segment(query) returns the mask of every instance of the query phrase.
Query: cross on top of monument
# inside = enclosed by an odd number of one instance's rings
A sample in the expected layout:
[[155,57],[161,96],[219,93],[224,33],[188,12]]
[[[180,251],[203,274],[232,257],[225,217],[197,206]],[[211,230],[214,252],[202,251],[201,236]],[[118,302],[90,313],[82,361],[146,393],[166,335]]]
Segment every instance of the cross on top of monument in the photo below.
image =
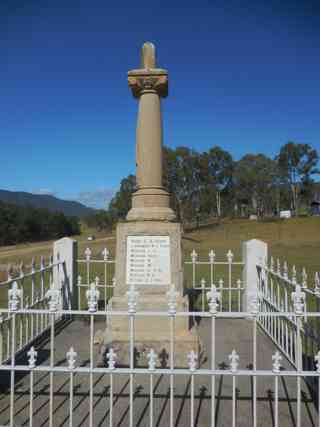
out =
[[141,67],[144,69],[156,68],[156,55],[155,48],[154,44],[150,43],[151,42],[147,42],[143,44],[141,52]]

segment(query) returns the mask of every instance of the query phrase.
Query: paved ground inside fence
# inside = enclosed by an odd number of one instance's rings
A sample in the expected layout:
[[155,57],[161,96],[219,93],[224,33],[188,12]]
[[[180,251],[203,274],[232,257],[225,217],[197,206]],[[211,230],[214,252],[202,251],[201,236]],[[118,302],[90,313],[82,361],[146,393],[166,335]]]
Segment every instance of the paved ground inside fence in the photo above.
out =
[[[194,419],[192,425],[190,418],[190,377],[176,376],[174,387],[174,427],[191,425],[202,427],[210,427],[211,377],[196,377],[195,386]],[[235,347],[240,357],[240,368],[247,368],[252,362],[252,325],[250,321],[234,319],[226,320],[218,319],[216,330],[216,360],[220,367],[228,367],[228,356]],[[66,365],[66,353],[72,344],[79,355],[77,365],[88,365],[89,357],[89,325],[83,321],[73,321],[56,336],[55,351],[56,365]],[[279,380],[279,426],[296,426],[297,395],[296,390],[296,378],[292,377]],[[40,427],[48,425],[49,403],[49,373],[34,373],[33,425]],[[73,426],[89,426],[89,375],[76,373],[74,378]],[[54,427],[69,425],[69,376],[65,374],[54,374]],[[129,378],[125,374],[121,378],[114,376],[113,426],[124,427],[129,426]],[[232,378],[220,376],[216,380],[216,416],[217,426],[232,426]],[[169,379],[163,375],[157,375],[154,379],[154,427],[169,425],[170,406]],[[94,376],[94,426],[109,426],[109,374]],[[134,379],[134,426],[149,426],[149,376],[137,375]],[[274,426],[274,411],[273,394],[274,380],[266,377],[262,377],[258,380],[258,426]],[[237,426],[248,427],[252,425],[252,382],[249,377],[237,377],[237,398],[236,402],[237,418]],[[17,381],[15,389],[15,426],[29,426],[29,374]],[[258,369],[270,369],[272,364],[272,355],[275,351],[275,347],[262,331],[258,331]],[[317,425],[318,418],[305,384],[303,382],[302,405],[302,427]],[[0,426],[9,425],[9,410],[10,390],[6,389],[0,396]],[[210,319],[203,319],[198,326],[205,348],[210,349]],[[42,348],[38,348],[39,358],[42,364],[49,364],[49,344],[45,343]],[[103,328],[103,323],[94,325],[96,330]],[[283,360],[284,367],[290,369],[290,365]],[[95,347],[95,358],[99,348]],[[202,366],[208,366],[208,359]]]

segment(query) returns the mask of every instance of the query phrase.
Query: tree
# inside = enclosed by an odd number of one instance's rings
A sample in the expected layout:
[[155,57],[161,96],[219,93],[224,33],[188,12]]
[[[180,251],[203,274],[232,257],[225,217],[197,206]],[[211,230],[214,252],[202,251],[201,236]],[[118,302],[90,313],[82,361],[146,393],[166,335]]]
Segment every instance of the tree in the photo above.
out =
[[205,184],[206,190],[210,192],[213,191],[215,195],[217,216],[221,217],[221,193],[231,186],[232,180],[234,162],[231,155],[217,146],[215,146],[208,151],[210,152],[204,152],[201,156],[201,175]]
[[251,154],[247,154],[236,163],[234,174],[234,180],[237,202],[246,202],[246,204],[252,208],[253,212],[261,216],[263,216],[266,211],[273,211],[275,206],[275,194],[274,190],[276,186],[277,167],[274,161],[262,154],[255,155]]
[[276,159],[278,163],[279,168],[283,182],[289,186],[291,191],[292,196],[291,207],[297,214],[299,199],[299,194],[303,187],[304,186],[309,186],[313,175],[319,174],[319,169],[317,168],[318,158],[317,151],[307,144],[298,144],[291,141],[281,147],[280,152]]
[[177,147],[175,151],[165,147],[164,150],[164,171],[163,184],[167,189],[171,195],[173,208],[177,213],[178,218],[182,223],[193,218],[196,214],[197,209],[199,209],[201,184],[200,163],[200,157],[197,152],[186,147]]
[[119,190],[116,194],[111,200],[109,209],[110,213],[113,218],[121,219],[125,219],[128,212],[131,208],[131,201],[132,195],[136,190],[136,177],[133,175],[129,175],[127,178],[122,179]]

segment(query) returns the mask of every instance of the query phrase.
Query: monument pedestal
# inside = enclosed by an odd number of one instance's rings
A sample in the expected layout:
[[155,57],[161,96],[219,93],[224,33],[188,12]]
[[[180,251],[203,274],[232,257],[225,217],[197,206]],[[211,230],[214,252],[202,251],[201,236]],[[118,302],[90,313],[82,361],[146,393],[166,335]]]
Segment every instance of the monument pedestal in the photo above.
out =
[[[113,295],[108,307],[115,311],[128,311],[128,299],[126,293],[132,285],[139,294],[137,301],[137,311],[143,311],[164,312],[166,316],[144,316],[134,315],[134,332],[135,366],[147,366],[147,354],[152,347],[158,356],[158,366],[168,367],[168,359],[170,352],[170,317],[165,313],[168,313],[168,299],[166,294],[173,284],[178,293],[177,302],[177,312],[188,311],[188,300],[183,295],[183,277],[181,257],[181,224],[161,221],[130,221],[117,224],[116,269],[116,284]],[[129,322],[129,315],[123,316],[109,316],[105,333],[103,353],[111,346],[117,355],[117,364],[122,365],[129,365],[129,339],[130,335]],[[187,354],[192,350],[200,355],[201,349],[201,343],[196,328],[190,329],[188,316],[177,316],[174,320],[174,362],[176,367],[187,367]]]

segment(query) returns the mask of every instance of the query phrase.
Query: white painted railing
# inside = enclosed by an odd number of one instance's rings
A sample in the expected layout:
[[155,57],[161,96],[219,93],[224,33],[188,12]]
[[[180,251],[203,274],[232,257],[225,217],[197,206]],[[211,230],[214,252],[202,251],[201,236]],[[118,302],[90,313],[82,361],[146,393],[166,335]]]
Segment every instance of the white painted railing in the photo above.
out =
[[[175,402],[175,383],[179,376],[188,376],[190,380],[190,389],[188,393],[190,397],[190,427],[195,425],[195,382],[197,378],[209,377],[211,382],[209,398],[210,402],[210,426],[216,427],[217,378],[232,378],[230,407],[231,421],[229,425],[237,426],[237,388],[241,386],[240,377],[252,378],[252,426],[261,425],[265,412],[259,414],[258,407],[257,382],[272,378],[274,395],[272,399],[274,426],[279,427],[281,423],[279,383],[284,378],[291,378],[296,384],[296,398],[294,420],[294,425],[301,427],[305,424],[302,396],[303,378],[320,378],[320,351],[315,356],[313,370],[303,370],[299,362],[294,370],[282,369],[282,357],[278,351],[273,354],[269,369],[257,367],[257,324],[265,317],[270,318],[295,317],[297,326],[296,349],[296,360],[302,360],[301,325],[305,318],[320,318],[320,312],[309,312],[305,310],[305,295],[298,284],[290,295],[293,303],[291,312],[286,313],[263,311],[257,299],[251,298],[251,310],[246,312],[224,312],[219,310],[221,295],[213,284],[206,295],[209,309],[203,312],[176,312],[173,292],[168,292],[168,311],[153,311],[142,312],[136,310],[139,295],[135,290],[128,291],[128,310],[107,312],[108,317],[126,316],[128,320],[129,362],[127,367],[117,367],[117,351],[110,346],[105,356],[105,367],[99,367],[95,364],[93,353],[95,320],[106,315],[106,311],[97,311],[97,302],[99,298],[99,292],[94,282],[90,285],[90,292],[86,293],[88,310],[62,310],[58,299],[50,297],[47,309],[21,308],[20,301],[22,296],[14,282],[8,296],[9,308],[0,310],[2,315],[11,317],[10,351],[11,357],[9,364],[0,363],[0,371],[10,373],[10,403],[9,420],[10,426],[15,426],[15,378],[17,374],[23,372],[29,375],[29,425],[33,426],[36,422],[33,402],[34,392],[34,376],[38,373],[49,373],[49,405],[48,414],[50,427],[55,425],[54,409],[57,404],[54,400],[54,376],[65,374],[69,383],[69,409],[67,420],[72,427],[75,407],[74,400],[74,379],[76,375],[89,375],[90,382],[89,391],[89,427],[96,425],[94,405],[94,375],[105,375],[109,380],[109,403],[105,410],[105,421],[110,426],[114,425],[114,407],[116,403],[114,385],[117,378],[127,375],[130,384],[128,398],[129,427],[134,427],[135,402],[133,382],[135,376],[145,376],[149,383],[149,413],[144,425],[154,426],[155,396],[154,378],[160,376],[169,378],[169,426],[174,427],[177,408]],[[176,318],[195,315],[209,319],[211,326],[211,348],[208,352],[210,363],[208,368],[202,368],[197,357],[197,352],[191,351],[185,355],[187,368],[179,369],[175,365],[175,325]],[[145,316],[148,322],[157,317],[168,318],[168,338],[170,342],[170,351],[168,365],[160,369],[158,362],[158,357],[153,350],[149,349],[147,354],[148,364],[145,368],[137,368],[134,361],[135,339],[135,318]],[[248,322],[248,334],[252,339],[252,351],[253,365],[251,370],[240,368],[241,356],[236,349],[225,355],[226,369],[219,368],[216,363],[216,320],[225,318],[238,319],[251,319],[251,328]],[[80,367],[77,363],[77,346],[74,342],[66,355],[66,362],[64,366],[55,364],[55,317],[71,314],[89,317],[89,330],[88,351],[90,358],[88,365]],[[50,316],[50,354],[47,362],[37,364],[38,349],[31,348],[27,355],[28,364],[16,364],[16,336],[14,332],[19,315],[31,316],[36,314]],[[320,421],[319,414],[309,408],[313,425],[319,425]],[[320,410],[320,393],[316,401],[316,407]]]
[[[220,259],[218,260],[215,252],[212,248],[208,254],[208,258],[200,257],[194,248],[190,255],[190,260],[184,261],[184,265],[192,271],[185,271],[185,276],[192,277],[190,281],[193,289],[200,293],[201,301],[201,310],[205,312],[206,292],[210,290],[213,284],[218,288],[221,294],[221,298],[220,311],[241,311],[242,307],[242,294],[245,288],[244,282],[240,279],[242,276],[243,261],[234,261],[234,255],[230,249],[225,255],[225,260]],[[186,286],[189,287],[189,281]]]
[[[62,267],[62,262],[53,263],[53,256],[50,256],[48,262],[41,256],[39,265],[37,265],[35,259],[32,260],[29,270],[21,263],[18,270],[15,273],[11,267],[8,268],[6,281],[0,282],[0,289],[2,300],[2,306],[8,304],[8,298],[9,292],[16,292],[19,296],[20,305],[27,310],[45,309],[47,302],[47,293],[53,281],[54,268]],[[48,315],[37,313],[30,316],[19,316],[15,325],[16,352],[19,352],[28,346],[34,340],[47,330],[49,323],[49,319]],[[0,361],[5,361],[10,359],[10,348],[9,344],[11,340],[12,326],[12,317],[9,311],[6,315],[0,315]],[[13,283],[15,287],[15,291],[12,289]]]
[[79,273],[77,278],[78,298],[78,308],[80,309],[84,300],[85,302],[84,295],[85,291],[89,289],[90,283],[95,280],[96,287],[102,289],[102,293],[104,305],[106,309],[108,301],[112,296],[115,285],[114,271],[115,267],[115,260],[111,256],[110,251],[105,247],[99,256],[100,257],[93,257],[93,251],[88,246],[84,252],[84,258],[77,259]]
[[[302,292],[304,300],[304,310],[310,312],[319,312],[320,304],[320,289],[319,274],[316,272],[314,283],[308,285],[308,278],[306,270],[304,268],[298,273],[294,264],[290,270],[286,261],[282,263],[277,258],[276,263],[272,256],[269,262],[265,259],[260,262],[257,266],[258,278],[258,293],[262,311],[272,313],[284,313],[292,312],[296,297]],[[269,316],[259,319],[259,322],[265,331],[292,363],[297,366],[299,362],[297,358],[296,346],[298,325],[296,316],[288,315],[279,319]],[[312,318],[302,317],[303,320],[300,325],[303,344],[303,359],[300,363],[307,363],[309,355],[314,356],[315,349],[320,348],[320,322],[318,318]]]

